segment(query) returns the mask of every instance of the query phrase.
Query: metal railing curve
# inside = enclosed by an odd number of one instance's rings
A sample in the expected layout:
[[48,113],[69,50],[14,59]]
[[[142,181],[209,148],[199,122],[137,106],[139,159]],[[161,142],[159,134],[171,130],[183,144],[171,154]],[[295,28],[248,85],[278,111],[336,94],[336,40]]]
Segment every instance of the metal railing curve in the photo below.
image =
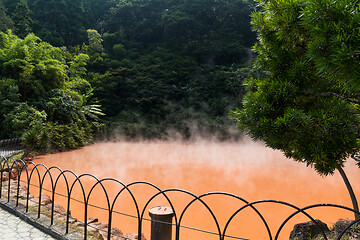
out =
[[[69,233],[72,201],[80,202],[83,207],[84,226],[83,235],[84,239],[88,239],[88,219],[89,207],[93,207],[106,212],[108,221],[106,229],[107,239],[110,240],[112,235],[117,235],[113,233],[114,219],[114,214],[119,214],[136,219],[138,236],[142,236],[144,221],[160,221],[146,218],[145,213],[151,206],[156,198],[163,197],[172,210],[174,221],[170,223],[161,222],[175,227],[173,234],[176,240],[180,240],[182,229],[189,229],[216,236],[220,240],[227,238],[238,239],[247,239],[240,236],[234,236],[228,235],[229,227],[241,213],[248,209],[259,219],[265,230],[265,234],[269,240],[278,240],[286,225],[297,215],[302,215],[316,226],[324,240],[329,239],[328,235],[313,216],[308,211],[312,209],[329,208],[339,209],[352,213],[357,212],[348,207],[332,204],[316,204],[301,208],[287,202],[272,200],[262,200],[250,202],[239,196],[224,192],[213,192],[197,195],[185,190],[174,188],[162,189],[151,183],[143,181],[139,181],[126,184],[114,178],[106,178],[100,179],[89,173],[78,175],[70,170],[63,170],[56,166],[49,167],[29,161],[17,160],[0,156],[0,198],[5,198],[8,202],[12,199],[16,200],[16,206],[19,206],[20,190],[26,188],[25,211],[29,212],[30,188],[35,186],[38,195],[37,206],[37,217],[42,218],[42,196],[45,191],[50,193],[51,204],[47,206],[50,210],[50,225],[54,225],[55,211],[55,198],[61,197],[65,198],[66,206],[64,206],[66,218],[65,227],[65,235]],[[191,207],[198,203],[206,212],[210,221],[215,224],[215,231],[209,231],[189,226],[183,226],[184,215],[191,216]],[[216,213],[207,202],[207,199],[215,196],[230,200],[240,204],[235,206],[236,211],[232,212],[226,221],[222,225]],[[270,220],[260,210],[263,204],[270,204],[274,206],[284,206],[291,209],[291,214],[285,217],[277,229],[270,229]],[[128,204],[135,209],[135,215],[131,215],[117,211],[114,206],[119,203],[121,196],[130,196]],[[144,204],[141,208],[134,190],[137,186],[150,188],[155,192],[146,199]],[[104,199],[106,207],[96,206],[89,203],[95,196],[95,191],[99,187],[101,195]],[[181,209],[176,207],[172,198],[172,194],[181,194],[189,199]],[[344,228],[336,239],[340,240],[352,227],[360,223],[360,219],[352,221]],[[110,193],[107,187],[108,182],[118,187],[118,191]],[[74,197],[75,185],[80,190],[81,200]],[[85,179],[92,179],[93,184],[86,188],[84,183]],[[65,188],[65,193],[56,192],[61,182]],[[119,237],[127,239],[124,235]],[[45,188],[46,182],[49,187]]]

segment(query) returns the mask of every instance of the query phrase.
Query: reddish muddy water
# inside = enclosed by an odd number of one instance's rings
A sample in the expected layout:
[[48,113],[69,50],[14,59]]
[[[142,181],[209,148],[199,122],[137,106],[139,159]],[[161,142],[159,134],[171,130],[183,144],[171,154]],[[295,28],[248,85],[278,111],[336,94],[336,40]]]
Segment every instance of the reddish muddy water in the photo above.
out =
[[[126,184],[136,181],[148,181],[162,189],[175,188],[184,189],[198,195],[209,192],[217,191],[228,192],[239,196],[248,201],[267,200],[276,200],[288,202],[299,207],[304,207],[312,204],[325,203],[338,204],[351,207],[351,202],[344,184],[339,174],[335,173],[333,176],[321,177],[312,169],[285,157],[279,152],[265,147],[261,144],[248,141],[233,143],[223,143],[207,141],[201,141],[188,143],[160,142],[133,142],[99,143],[74,151],[38,157],[35,162],[44,164],[49,167],[57,166],[64,170],[71,170],[79,176],[84,173],[90,173],[96,175],[99,179],[106,178],[115,178]],[[243,238],[256,239],[269,239],[265,228],[261,223],[259,217],[250,210],[246,210],[235,217],[228,229],[227,234]],[[222,229],[231,215],[243,205],[239,200],[223,196],[210,196],[203,199],[214,211]],[[194,204],[185,215],[181,225],[217,232],[217,228],[209,213],[199,204]],[[294,210],[285,206],[267,203],[256,206],[268,222],[274,236],[279,226]],[[318,210],[311,210],[307,211],[316,219],[321,219],[330,225],[340,218],[352,218],[353,214],[345,211],[328,208]],[[125,233],[137,232],[137,224],[136,219],[114,213],[113,224]],[[156,191],[149,187],[135,185],[131,189],[142,208],[144,204]],[[359,187],[360,173],[353,160],[348,161],[345,170],[357,193],[360,191]],[[135,210],[128,194],[119,198],[114,210],[128,214],[135,215]],[[219,239],[218,236],[181,228],[180,238],[188,240],[195,239]],[[169,193],[169,197],[174,203],[176,211],[181,210],[192,199],[188,195],[177,193]],[[100,186],[95,188],[89,203],[106,208],[105,198]],[[309,220],[299,215],[288,223],[278,239],[287,239],[294,224]],[[83,220],[84,205],[71,201],[71,212],[74,217]],[[103,222],[107,222],[108,214],[104,211],[89,207],[89,217],[97,217]],[[118,184],[104,182],[111,201],[122,187]],[[157,197],[148,206],[168,205],[163,197]],[[87,191],[95,182],[89,177],[85,177],[81,179]],[[83,200],[82,193],[76,183],[72,197]],[[149,221],[144,221],[143,231],[147,239],[150,239]],[[60,180],[57,192],[66,193],[64,181]],[[66,206],[66,200],[58,195],[54,202]],[[50,188],[49,181],[46,179],[44,187]],[[56,175],[57,169],[52,169],[52,174]],[[148,209],[144,217],[148,218]],[[34,188],[32,194],[37,195]]]

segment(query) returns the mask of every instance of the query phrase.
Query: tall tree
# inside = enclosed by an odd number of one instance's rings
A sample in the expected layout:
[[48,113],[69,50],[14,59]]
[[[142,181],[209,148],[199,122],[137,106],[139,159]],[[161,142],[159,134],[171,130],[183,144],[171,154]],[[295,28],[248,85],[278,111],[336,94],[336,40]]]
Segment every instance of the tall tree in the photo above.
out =
[[2,0],[0,1],[3,6],[5,9],[8,15],[10,15],[15,12],[15,11],[17,4],[25,0]]
[[0,82],[0,114],[5,117],[0,119],[0,137],[22,137],[24,142],[31,144],[30,150],[34,147],[48,147],[43,142],[48,142],[54,148],[59,150],[80,147],[87,143],[92,137],[94,132],[99,125],[94,117],[102,114],[98,104],[89,101],[93,87],[84,78],[86,71],[86,64],[89,58],[86,54],[72,55],[63,48],[54,47],[48,43],[44,42],[34,34],[30,34],[22,40],[9,31],[1,34],[0,43],[0,70],[2,78]]
[[250,16],[252,8],[251,2],[239,0],[232,1],[222,0],[185,0],[181,1],[171,1],[167,7],[162,13],[162,25],[164,29],[164,39],[167,45],[178,49],[182,49],[198,58],[200,61],[212,64],[216,64],[216,62],[229,63],[236,62],[242,57],[244,57],[244,48],[249,47],[253,44],[255,36],[250,27]]
[[49,43],[43,42],[33,34],[29,34],[24,40],[20,39],[15,35],[10,32],[1,35],[1,45],[2,45],[0,61],[1,65],[0,70],[3,76],[9,78],[14,79],[17,83],[20,93],[24,99],[29,99],[47,92],[55,88],[60,88],[64,86],[68,77],[66,73],[67,67],[64,56],[63,49],[52,47]]
[[0,0],[0,2],[4,7],[8,16],[9,16],[14,23],[14,27],[15,31],[16,34],[23,38],[24,37],[31,32],[32,28],[33,21],[32,20],[32,13],[29,8],[27,4],[27,0]]
[[16,6],[15,10],[12,15],[12,20],[14,21],[15,25],[15,32],[19,37],[23,38],[27,36],[28,34],[32,32],[32,26],[33,22],[32,17],[32,13],[29,8],[26,1],[20,1]]
[[[250,79],[247,83],[247,93],[243,100],[243,108],[234,111],[232,115],[238,120],[240,128],[253,138],[262,140],[269,147],[283,151],[285,155],[314,168],[320,174],[325,175],[332,174],[337,168],[343,177],[352,199],[354,209],[359,212],[355,196],[343,170],[344,162],[353,153],[359,151],[359,128],[360,120],[359,116],[360,90],[359,78],[360,64],[360,30],[358,26],[360,18],[359,1],[347,0],[340,1],[320,0],[281,0],[267,1],[259,0],[264,9],[254,13],[252,20],[257,31],[259,42],[255,47],[257,55],[255,66],[266,72],[267,76],[262,79]],[[355,213],[356,219],[360,216]]]
[[240,0],[229,1],[225,0],[196,0],[166,1],[144,0],[137,1],[123,0],[117,3],[116,7],[113,7],[103,23],[103,27],[112,33],[121,32],[126,40],[137,41],[145,45],[156,43],[166,47],[172,50],[178,51],[196,57],[199,62],[214,65],[218,63],[224,63],[231,64],[247,57],[245,49],[253,44],[255,36],[250,27],[250,15],[252,8],[252,2]]
[[0,3],[0,31],[4,31],[4,32],[9,29],[13,29],[14,27],[14,23],[10,17],[7,14],[3,6]]
[[115,0],[83,0],[84,7],[85,13],[86,24],[87,28],[95,28],[99,30],[101,21],[103,21],[104,17],[111,7],[115,6],[115,5],[117,1]]
[[86,39],[86,29],[85,24],[83,0],[64,0],[60,1],[56,0],[29,0],[28,2],[30,10],[34,13],[34,33],[44,40],[49,42],[54,45],[59,46],[74,46],[83,43]]

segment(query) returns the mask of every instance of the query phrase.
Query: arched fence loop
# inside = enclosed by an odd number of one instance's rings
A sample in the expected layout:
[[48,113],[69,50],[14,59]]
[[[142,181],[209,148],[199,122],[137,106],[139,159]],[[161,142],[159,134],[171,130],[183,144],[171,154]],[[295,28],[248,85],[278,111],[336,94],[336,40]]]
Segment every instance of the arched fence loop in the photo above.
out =
[[[321,208],[325,207],[329,208],[333,207],[334,208],[338,208],[352,212],[356,213],[357,212],[353,209],[343,206],[332,204],[318,204],[312,205],[302,208],[301,209],[291,204],[282,202],[281,204],[283,204],[291,207],[297,210],[286,219],[282,224],[278,230],[277,234],[275,239],[277,239],[281,231],[287,222],[292,218],[298,214],[301,213],[305,214],[306,216],[310,218],[312,222],[313,222],[321,229],[322,233],[323,237],[324,235],[325,240],[327,239],[327,237],[323,230],[319,225],[318,222],[313,219],[310,215],[305,212],[305,210],[316,208]],[[347,228],[349,228],[356,223],[356,221],[347,226]],[[343,234],[341,235],[340,235],[338,239],[340,239]],[[345,230],[344,233],[345,235]]]
[[[124,190],[125,190],[129,193],[134,204],[136,209],[137,219],[140,219],[140,212],[138,203],[133,193],[129,190],[129,186],[126,185],[120,181],[116,179],[110,178],[105,178],[104,181],[111,181],[119,184],[123,187],[122,188],[116,195],[111,205],[109,213],[108,222],[108,240],[110,240],[111,236],[112,219],[114,210],[114,207],[119,197]],[[139,231],[139,228],[138,229]],[[141,228],[140,229],[141,231]]]
[[[108,211],[110,212],[110,201],[109,196],[102,182],[104,181],[102,180],[100,180],[96,177],[92,175],[86,175],[93,177],[96,181],[96,182],[91,188],[88,194],[86,201],[87,204],[85,208],[85,213],[89,212],[88,211],[88,209],[87,209],[89,201],[91,194],[97,185],[100,184],[101,187],[104,192],[106,198]],[[84,239],[88,238],[87,237],[87,232],[86,234],[87,226],[87,218],[85,214],[85,222]],[[111,235],[111,230],[112,229],[108,230],[108,237],[112,236]]]
[[[360,218],[358,219],[353,221],[345,227],[339,235],[337,239],[337,240],[341,240],[342,238],[349,229],[356,224],[360,222]],[[352,211],[353,211],[353,209],[349,209]],[[343,206],[338,206],[341,207]]]
[[51,217],[50,215],[51,221],[51,225],[55,224],[54,223],[54,210],[56,187],[58,182],[62,175],[66,184],[67,195],[68,193],[68,196],[70,191],[69,187],[69,183],[65,175],[64,171],[62,171],[59,167],[55,166],[52,167],[50,167],[49,170],[50,171],[54,169],[59,171],[59,174],[56,179],[52,189],[51,204],[52,204],[51,209]]
[[[252,207],[255,205],[263,203],[272,203],[289,206],[289,207],[297,209],[298,211],[302,213],[311,220],[314,224],[318,226],[325,240],[327,240],[327,239],[326,235],[323,230],[315,220],[307,213],[303,210],[291,204],[285,202],[272,200],[260,200],[262,201],[257,201],[249,203],[237,210],[231,217],[227,223],[224,230],[224,235],[225,235],[227,228],[232,219],[239,213],[248,207]],[[277,240],[280,233],[283,227],[290,218],[287,218],[282,224],[278,230],[276,236],[275,235],[275,240]]]
[[[248,205],[249,203],[249,202],[242,198],[233,194],[221,192],[213,192],[205,194],[204,194],[199,197],[200,198],[207,196],[216,195],[220,195],[232,197]],[[259,216],[264,225],[266,229],[268,234],[269,240],[273,240],[270,228],[267,222],[262,214],[252,205],[250,205],[251,209]],[[226,235],[225,233],[226,231],[227,225],[226,225],[221,237],[222,240],[224,239]],[[231,219],[234,217],[232,216],[229,218]],[[191,203],[188,203],[190,204],[186,207],[190,206]]]
[[[41,204],[43,187],[43,183],[42,179],[44,179],[46,175],[46,173],[50,170],[43,164],[36,164],[33,162],[29,162],[33,167],[27,180],[28,180],[29,184],[35,171],[36,175],[37,173],[39,187],[38,200],[38,218],[40,218],[41,212]],[[42,178],[41,175],[39,168],[40,167],[42,167],[46,169],[46,171]]]
[[[94,229],[94,225],[88,225],[89,207],[106,212],[107,224],[104,229],[98,229],[98,233],[102,232],[107,234],[101,237],[110,240],[114,235],[124,239],[130,239],[115,232],[113,226],[119,226],[115,221],[115,214],[136,219],[138,239],[142,239],[142,234],[149,235],[149,231],[144,226],[146,221],[157,221],[146,217],[146,213],[151,209],[157,200],[165,201],[167,206],[172,209],[172,221],[164,223],[173,226],[172,233],[176,240],[185,239],[184,228],[204,234],[204,239],[211,235],[220,240],[231,239],[249,239],[243,237],[246,233],[229,234],[230,225],[238,224],[236,220],[247,210],[246,214],[253,214],[262,228],[263,239],[278,240],[282,234],[290,228],[289,222],[298,215],[303,216],[319,229],[320,236],[325,240],[329,239],[326,232],[308,211],[312,209],[331,208],[340,209],[350,213],[356,212],[351,208],[334,204],[318,204],[300,208],[287,202],[272,200],[263,200],[250,202],[239,196],[224,192],[211,192],[200,195],[196,195],[188,191],[174,188],[166,189],[161,189],[152,183],[141,181],[126,184],[114,178],[107,178],[99,179],[95,175],[87,173],[79,175],[70,170],[63,170],[56,166],[49,167],[40,163],[28,162],[0,156],[0,199],[4,198],[8,202],[13,198],[18,207],[20,199],[25,199],[25,212],[29,211],[30,192],[39,194],[36,202],[37,212],[37,217],[41,219],[43,208],[42,197],[45,190],[50,193],[51,204],[45,205],[50,211],[50,226],[54,225],[55,213],[55,199],[64,198],[63,214],[66,215],[64,235],[69,234],[72,202],[79,204],[83,219],[83,239],[88,239],[89,226]],[[215,230],[211,231],[183,225],[185,217],[191,217],[193,208],[203,208],[207,219],[212,225]],[[272,219],[261,211],[262,205],[271,204],[272,208],[284,206],[291,210],[291,214],[287,215],[279,223],[279,228],[271,224]],[[222,204],[226,204],[229,199],[233,203],[234,210],[221,222],[216,210],[211,207],[207,200],[214,197],[221,198]],[[126,202],[126,208],[133,207],[134,214],[125,213],[115,208],[125,204],[119,200],[124,196],[129,198]],[[360,219],[350,222],[335,238],[339,240],[356,224],[360,223]],[[152,193],[147,195],[145,199],[136,194],[135,188],[143,188],[150,189]],[[95,197],[102,197],[105,207],[96,206],[90,203]],[[182,202],[180,207],[173,196],[177,194],[186,197],[187,201]],[[108,184],[115,186],[116,190],[107,188]],[[24,191],[26,187],[26,193],[20,196],[20,190]],[[62,193],[59,189],[60,185],[64,188]],[[75,187],[78,192],[74,197]],[[80,199],[75,198],[80,195]]]

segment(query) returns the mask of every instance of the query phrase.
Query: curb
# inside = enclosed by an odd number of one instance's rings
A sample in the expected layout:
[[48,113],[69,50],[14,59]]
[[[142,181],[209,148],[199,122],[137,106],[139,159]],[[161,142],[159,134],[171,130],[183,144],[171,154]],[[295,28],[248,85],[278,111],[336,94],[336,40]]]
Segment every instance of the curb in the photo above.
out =
[[28,211],[30,212],[25,213],[25,205],[20,203],[16,207],[16,201],[12,200],[11,199],[8,203],[5,199],[1,198],[0,201],[0,208],[18,217],[25,222],[56,239],[61,240],[77,240],[84,239],[76,232],[72,232],[65,235],[60,232],[65,232],[65,228],[62,224],[54,222],[54,224],[50,227],[50,218],[42,214],[39,219],[37,213]]

